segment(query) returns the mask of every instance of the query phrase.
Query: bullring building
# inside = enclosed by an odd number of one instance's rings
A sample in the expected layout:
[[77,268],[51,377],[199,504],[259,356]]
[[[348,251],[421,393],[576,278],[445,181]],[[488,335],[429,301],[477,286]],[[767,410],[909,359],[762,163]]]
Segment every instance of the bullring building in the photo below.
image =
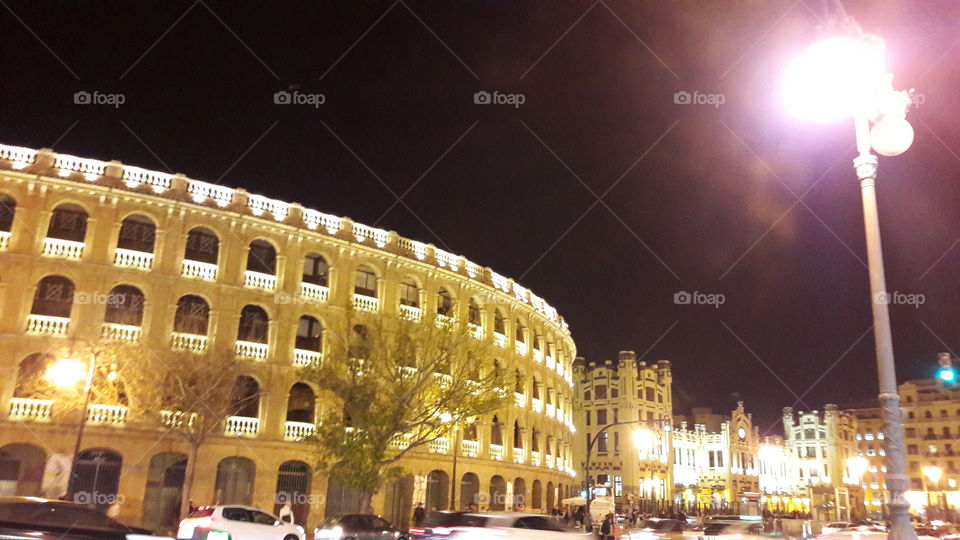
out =
[[[528,510],[553,508],[578,484],[572,459],[574,342],[562,317],[544,300],[511,279],[447,251],[387,231],[245,191],[131,166],[0,144],[0,465],[0,495],[58,496],[68,490],[92,494],[95,502],[117,500],[120,520],[162,531],[176,525],[188,451],[182,439],[162,435],[178,425],[177,411],[162,411],[155,421],[139,418],[134,408],[91,402],[85,420],[57,415],[58,399],[36,399],[17,380],[39,369],[66,348],[107,341],[138,343],[153,350],[203,351],[226,347],[243,361],[236,378],[254,399],[200,449],[191,497],[196,503],[249,504],[276,511],[277,492],[290,493],[297,523],[310,527],[328,514],[351,511],[356,499],[343,483],[318,474],[303,437],[313,432],[325,398],[298,374],[304,365],[322,361],[326,346],[324,332],[351,308],[414,321],[427,313],[467,322],[476,339],[489,340],[501,363],[520,374],[511,406],[478,421],[459,437],[441,438],[403,460],[406,475],[376,494],[373,509],[392,522],[405,526],[416,503],[447,509],[452,491],[458,508],[478,500],[493,510],[523,505]],[[68,475],[79,424],[85,428],[73,473]],[[90,301],[96,293],[123,297],[119,304]]]

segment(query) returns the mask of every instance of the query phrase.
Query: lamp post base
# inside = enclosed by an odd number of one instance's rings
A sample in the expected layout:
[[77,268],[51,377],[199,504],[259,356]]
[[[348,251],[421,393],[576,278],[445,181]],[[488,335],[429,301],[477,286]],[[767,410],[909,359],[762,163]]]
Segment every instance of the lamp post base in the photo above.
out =
[[886,392],[880,394],[879,399],[881,417],[883,425],[885,458],[887,470],[886,477],[886,486],[890,496],[887,508],[890,524],[888,540],[917,540],[917,536],[911,522],[911,516],[909,512],[909,505],[904,495],[906,491],[910,489],[910,480],[904,467],[905,463],[904,433],[902,424],[899,394]]

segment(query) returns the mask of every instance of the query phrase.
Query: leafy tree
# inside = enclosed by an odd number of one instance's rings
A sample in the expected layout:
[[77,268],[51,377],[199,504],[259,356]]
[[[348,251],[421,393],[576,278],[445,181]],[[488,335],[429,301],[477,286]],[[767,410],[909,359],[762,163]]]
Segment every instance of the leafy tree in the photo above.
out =
[[453,427],[502,408],[507,402],[507,378],[493,358],[493,352],[485,340],[475,339],[466,324],[430,318],[418,322],[390,319],[348,310],[339,327],[328,329],[330,346],[321,363],[306,369],[304,376],[320,389],[327,407],[321,415],[316,436],[311,438],[320,469],[343,480],[345,484],[361,492],[364,510],[370,507],[370,499],[388,480],[402,473],[401,461],[407,454],[451,433]]

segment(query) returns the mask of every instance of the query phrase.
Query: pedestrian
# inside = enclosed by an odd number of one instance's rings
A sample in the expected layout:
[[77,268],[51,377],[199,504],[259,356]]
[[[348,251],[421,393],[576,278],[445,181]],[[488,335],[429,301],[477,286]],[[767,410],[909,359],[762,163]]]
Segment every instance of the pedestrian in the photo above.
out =
[[289,502],[286,502],[279,511],[279,520],[285,523],[293,524],[294,518],[292,508]]
[[582,520],[583,527],[585,532],[589,533],[593,533],[593,527],[592,518],[589,513],[585,513]]
[[414,526],[419,527],[421,526],[424,520],[425,516],[425,511],[423,507],[423,504],[418,502],[415,509],[413,513],[413,518]]
[[601,524],[600,529],[600,540],[614,540],[614,528],[613,517],[614,517],[612,513],[608,513]]

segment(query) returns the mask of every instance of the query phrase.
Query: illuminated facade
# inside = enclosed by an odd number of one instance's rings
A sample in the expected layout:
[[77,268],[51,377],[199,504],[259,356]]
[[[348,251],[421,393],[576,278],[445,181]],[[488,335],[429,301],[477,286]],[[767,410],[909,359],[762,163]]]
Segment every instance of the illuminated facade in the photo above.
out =
[[[638,361],[633,351],[621,351],[617,361],[589,362],[579,357],[573,364],[573,374],[576,385],[575,420],[578,430],[575,436],[574,461],[580,471],[585,471],[587,444],[593,441],[588,474],[595,479],[599,496],[613,494],[619,507],[653,509],[668,502],[672,492],[670,426],[672,407],[672,375],[669,361],[662,360],[654,364]],[[605,426],[620,422],[633,423],[611,428],[598,435]]]
[[[0,367],[0,494],[57,496],[65,490],[55,474],[72,456],[77,424],[51,421],[58,402],[33,399],[21,391],[17,375],[46,362],[45,354],[69,344],[111,340],[144,343],[148,348],[196,351],[227,347],[244,360],[243,381],[256,397],[256,405],[227,420],[224,433],[201,448],[192,495],[197,504],[238,502],[274,510],[277,491],[293,492],[297,523],[315,524],[327,513],[353,510],[349,489],[314,472],[311,456],[297,440],[312,432],[324,397],[297,377],[299,366],[323,360],[325,328],[344,317],[347,307],[417,321],[426,313],[465,322],[477,339],[491,340],[506,366],[524,375],[513,406],[483,420],[455,446],[450,439],[440,439],[404,461],[409,475],[374,497],[374,508],[392,521],[405,524],[415,503],[447,508],[454,452],[458,456],[456,501],[498,508],[515,506],[547,510],[569,494],[575,479],[572,451],[574,425],[572,363],[576,350],[566,323],[549,304],[513,280],[447,251],[349,220],[228,187],[129,166],[17,147],[0,146]],[[179,439],[161,436],[176,425],[176,411],[166,411],[164,423],[151,424],[124,406],[91,404],[73,492],[84,491],[121,498],[119,518],[162,531],[175,523],[187,449]],[[123,309],[95,299],[112,295],[124,298]]]

